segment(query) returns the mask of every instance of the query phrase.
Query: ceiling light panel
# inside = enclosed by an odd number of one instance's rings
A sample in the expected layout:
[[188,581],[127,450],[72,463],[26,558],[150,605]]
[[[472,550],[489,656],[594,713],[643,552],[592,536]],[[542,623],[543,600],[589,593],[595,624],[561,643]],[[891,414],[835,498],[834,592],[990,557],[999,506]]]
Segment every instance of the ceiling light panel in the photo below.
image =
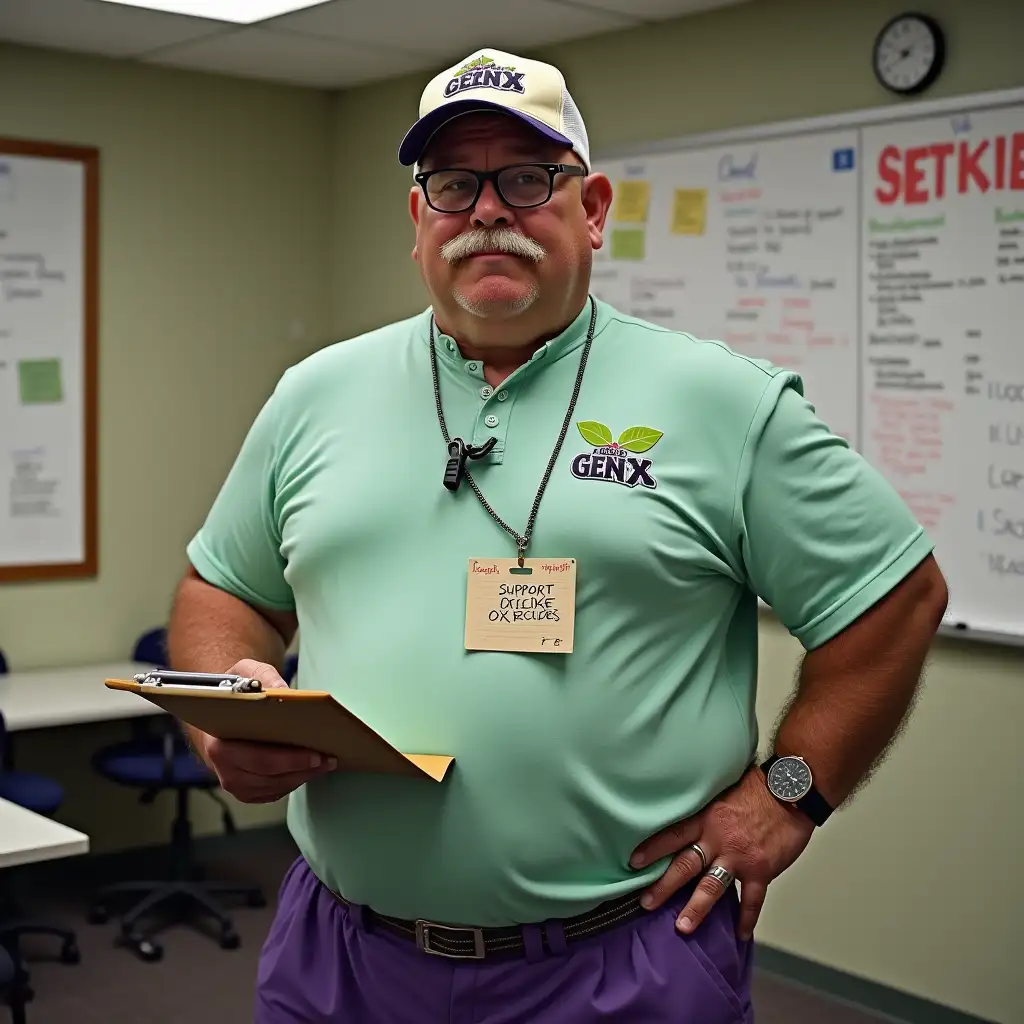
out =
[[103,2],[240,24],[251,24],[299,10],[321,5],[329,0],[103,0]]

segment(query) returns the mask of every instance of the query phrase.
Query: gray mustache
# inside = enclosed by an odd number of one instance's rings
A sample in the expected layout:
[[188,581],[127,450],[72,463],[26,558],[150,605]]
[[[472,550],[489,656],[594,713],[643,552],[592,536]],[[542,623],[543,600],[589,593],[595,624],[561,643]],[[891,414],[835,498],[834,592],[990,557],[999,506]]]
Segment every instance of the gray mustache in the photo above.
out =
[[509,228],[500,227],[491,229],[477,229],[463,233],[441,245],[440,254],[447,263],[454,263],[480,252],[497,251],[539,262],[547,256],[547,252],[540,244]]

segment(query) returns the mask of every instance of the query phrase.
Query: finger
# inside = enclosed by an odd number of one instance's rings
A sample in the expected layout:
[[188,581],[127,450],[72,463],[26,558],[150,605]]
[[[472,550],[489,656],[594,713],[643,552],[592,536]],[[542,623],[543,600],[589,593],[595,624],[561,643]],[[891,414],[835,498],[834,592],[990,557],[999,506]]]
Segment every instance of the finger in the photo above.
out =
[[676,823],[656,834],[637,847],[630,859],[630,867],[641,868],[680,851],[685,847],[699,838],[701,831],[700,819],[690,818]]
[[279,799],[315,778],[327,773],[329,769],[325,766],[315,770],[298,772],[270,777],[239,771],[224,774],[220,779],[222,788],[246,802],[270,802]]
[[743,882],[740,889],[740,902],[739,915],[737,923],[737,933],[742,940],[747,941],[751,939],[765,901],[767,893],[767,886],[759,882]]
[[259,680],[263,689],[288,688],[288,684],[283,679],[277,669],[272,665],[252,659],[242,659],[233,666],[230,673]]
[[337,767],[337,759],[305,748],[236,740],[222,740],[213,738],[206,749],[211,762],[226,769],[231,768],[258,776],[280,776],[295,772],[309,771],[323,767],[330,771]]
[[[683,852],[676,856],[663,874],[647,891],[641,898],[641,905],[646,909],[652,910],[662,905],[681,888],[688,883],[702,871],[704,866],[700,855],[689,845]],[[711,857],[709,851],[705,850],[706,856]]]
[[[684,932],[692,932],[704,919],[721,896],[725,893],[726,889],[720,880],[710,875],[705,874],[701,879],[686,905],[680,913],[677,920],[677,927]],[[729,867],[720,861],[713,862],[723,867]]]

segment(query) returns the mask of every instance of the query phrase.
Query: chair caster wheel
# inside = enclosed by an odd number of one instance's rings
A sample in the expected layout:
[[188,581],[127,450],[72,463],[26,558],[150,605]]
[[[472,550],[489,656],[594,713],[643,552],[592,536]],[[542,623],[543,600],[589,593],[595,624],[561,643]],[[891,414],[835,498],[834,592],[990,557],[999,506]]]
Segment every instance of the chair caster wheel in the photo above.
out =
[[101,925],[106,923],[109,919],[109,912],[105,906],[95,906],[88,911],[87,918],[88,923],[95,925]]
[[145,962],[156,962],[162,959],[163,953],[163,948],[150,940],[135,933],[130,932],[121,936],[119,943],[131,949]]
[[222,933],[220,939],[221,948],[228,950],[238,949],[241,944],[239,935],[235,932],[229,930]]
[[251,908],[263,908],[267,906],[267,902],[265,896],[260,892],[249,893],[246,899],[246,905]]
[[149,962],[156,962],[162,959],[163,951],[162,947],[148,940],[141,940],[136,943],[136,951],[142,960]]
[[80,951],[77,945],[74,941],[70,941],[64,943],[60,951],[59,958],[63,964],[71,965],[78,964],[81,959]]
[[164,946],[158,946],[156,942],[151,942],[147,939],[143,939],[138,945],[138,953],[147,964],[155,964],[164,957]]

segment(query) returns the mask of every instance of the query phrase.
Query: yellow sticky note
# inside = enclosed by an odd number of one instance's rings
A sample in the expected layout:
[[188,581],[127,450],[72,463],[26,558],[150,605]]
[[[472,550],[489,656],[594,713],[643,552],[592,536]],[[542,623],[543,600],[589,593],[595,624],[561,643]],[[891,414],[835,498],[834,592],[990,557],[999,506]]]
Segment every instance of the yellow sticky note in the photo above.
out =
[[671,229],[673,234],[686,235],[700,235],[704,234],[707,202],[707,189],[675,189]]
[[641,229],[613,229],[611,236],[611,258],[618,260],[643,260],[645,255],[645,232]]
[[613,213],[613,220],[624,223],[645,223],[647,219],[647,214],[650,195],[650,183],[642,180],[626,180],[618,183],[615,192],[615,201]]

